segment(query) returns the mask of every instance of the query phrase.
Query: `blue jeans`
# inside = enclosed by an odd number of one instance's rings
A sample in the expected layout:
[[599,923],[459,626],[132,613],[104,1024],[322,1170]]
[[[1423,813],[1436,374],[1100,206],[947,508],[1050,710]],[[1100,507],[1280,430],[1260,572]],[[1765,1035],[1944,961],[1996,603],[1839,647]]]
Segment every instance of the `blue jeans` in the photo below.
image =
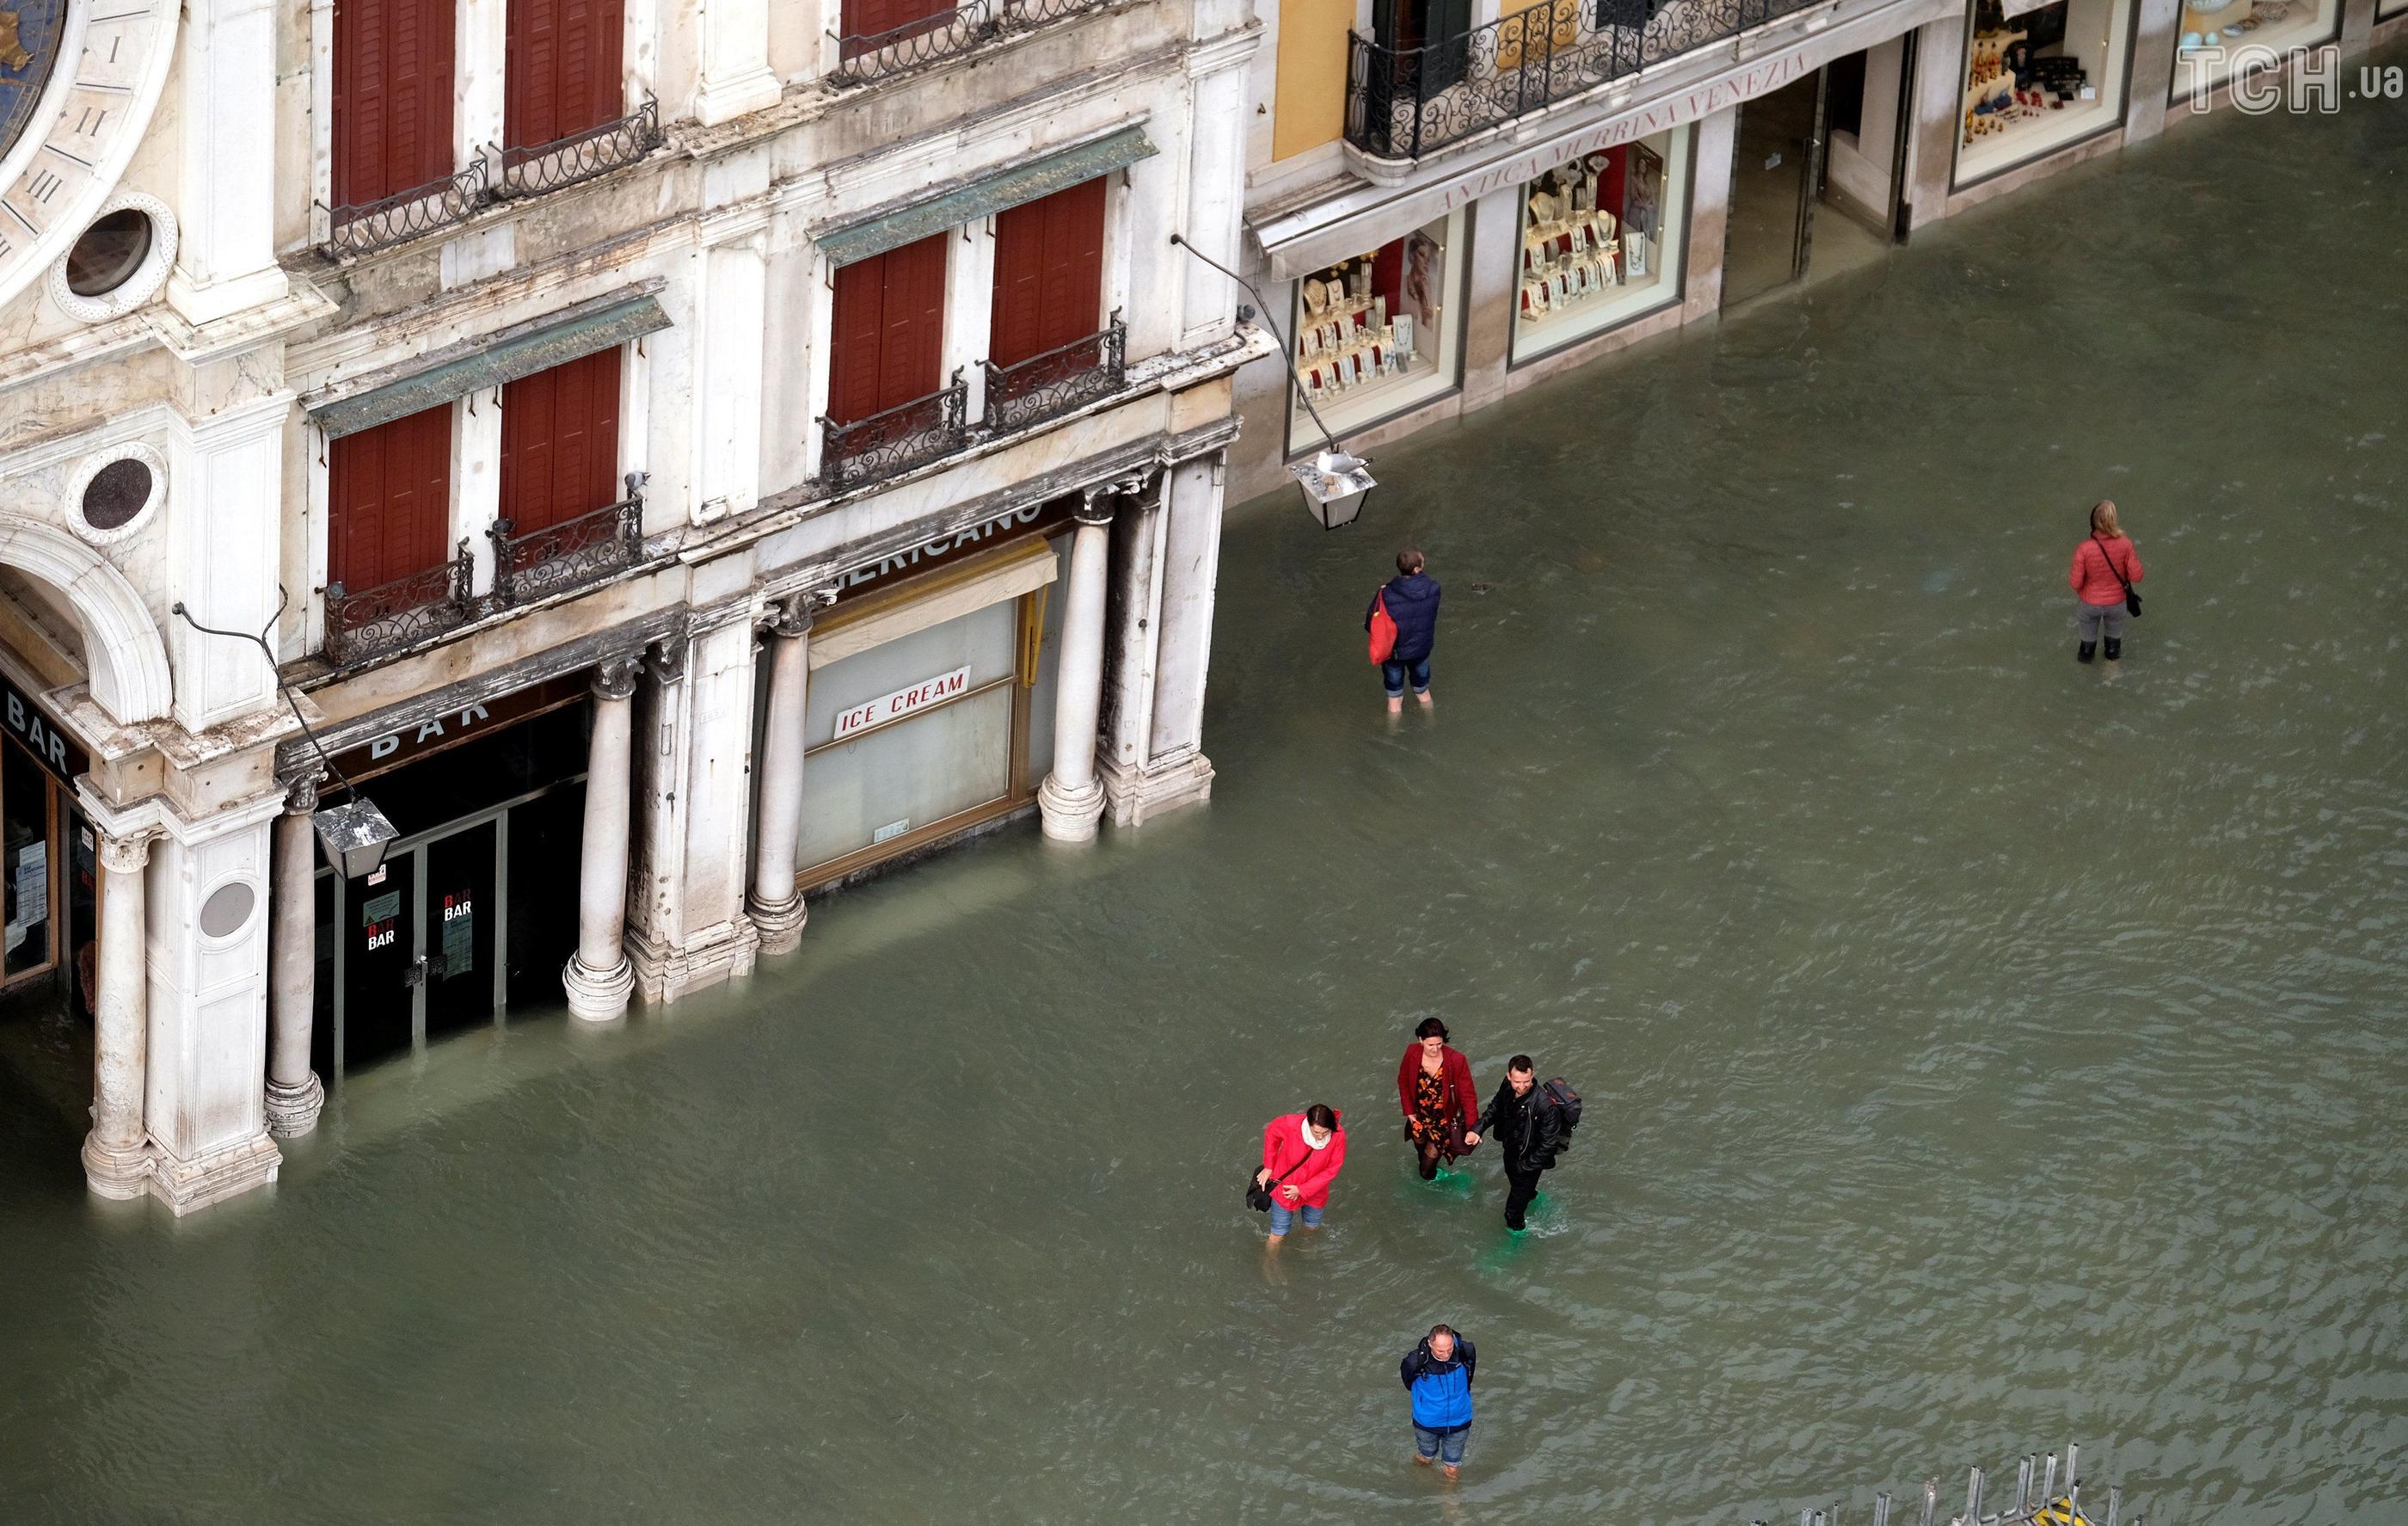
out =
[[1413,1427],[1418,1454],[1425,1459],[1434,1458],[1448,1466],[1459,1466],[1463,1461],[1470,1425],[1467,1424],[1443,1430],[1427,1429],[1416,1423]]
[[1305,1203],[1293,1210],[1275,1201],[1268,1212],[1270,1235],[1277,1236],[1287,1234],[1295,1219],[1300,1218],[1307,1228],[1318,1229],[1323,1221],[1324,1208]]
[[1387,695],[1391,698],[1402,698],[1409,675],[1415,694],[1426,693],[1430,681],[1430,662],[1426,656],[1412,663],[1393,659],[1381,663],[1382,672]]

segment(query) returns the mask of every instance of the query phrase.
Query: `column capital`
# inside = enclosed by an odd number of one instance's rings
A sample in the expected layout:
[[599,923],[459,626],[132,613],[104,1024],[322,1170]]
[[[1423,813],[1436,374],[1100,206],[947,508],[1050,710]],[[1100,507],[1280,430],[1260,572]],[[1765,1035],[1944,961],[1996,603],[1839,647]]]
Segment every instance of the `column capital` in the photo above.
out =
[[320,788],[326,776],[322,772],[313,770],[294,777],[288,781],[285,814],[306,816],[312,814],[318,808]]
[[662,684],[676,684],[684,678],[689,638],[681,632],[666,638],[652,648],[643,663]]
[[767,629],[775,636],[791,639],[804,637],[811,629],[817,610],[823,600],[816,591],[806,591],[772,604],[767,612]]
[[632,698],[642,665],[641,653],[627,653],[607,656],[596,662],[591,690],[597,698],[605,700],[624,700]]
[[117,873],[128,873],[139,871],[146,866],[152,842],[163,834],[154,828],[118,836],[102,831],[98,836],[98,856],[102,866]]

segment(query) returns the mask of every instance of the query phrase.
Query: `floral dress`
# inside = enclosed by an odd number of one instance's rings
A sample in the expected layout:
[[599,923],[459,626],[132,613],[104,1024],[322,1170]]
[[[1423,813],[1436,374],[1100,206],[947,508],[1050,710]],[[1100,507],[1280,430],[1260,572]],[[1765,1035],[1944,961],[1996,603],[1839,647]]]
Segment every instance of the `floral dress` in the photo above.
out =
[[1448,1160],[1455,1159],[1454,1142],[1457,1136],[1448,1125],[1452,1112],[1444,1074],[1431,1074],[1425,1069],[1416,1073],[1415,1080],[1414,1118],[1422,1126],[1415,1138],[1418,1145],[1426,1152],[1432,1146]]

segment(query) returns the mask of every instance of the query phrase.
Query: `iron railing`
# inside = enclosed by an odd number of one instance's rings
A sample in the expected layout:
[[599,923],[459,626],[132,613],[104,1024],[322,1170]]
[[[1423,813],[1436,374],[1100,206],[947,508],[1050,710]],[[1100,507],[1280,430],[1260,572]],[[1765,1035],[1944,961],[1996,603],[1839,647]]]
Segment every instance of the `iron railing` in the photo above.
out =
[[453,559],[355,594],[337,582],[326,587],[322,654],[337,667],[346,667],[415,644],[467,623],[479,614],[479,604],[470,592],[473,566],[468,540],[462,540]]
[[561,523],[519,535],[509,518],[496,520],[488,532],[495,556],[492,599],[494,608],[525,603],[604,579],[634,564],[640,558],[643,501],[640,493],[641,474],[629,473],[625,481],[628,497]]
[[505,148],[500,151],[500,177],[492,193],[495,199],[543,194],[588,180],[640,160],[664,141],[656,100],[649,95],[635,112],[540,145]]
[[1007,433],[1054,418],[1117,392],[1125,384],[1126,331],[1117,309],[1105,329],[1016,364],[999,367],[991,361],[981,362],[983,376],[984,425],[992,433]]
[[1727,39],[1820,0],[1539,0],[1538,4],[1478,28],[1411,48],[1390,48],[1351,32],[1345,133],[1348,143],[1375,158],[1415,159],[1686,52]]
[[486,204],[487,162],[481,152],[465,167],[445,177],[369,203],[331,209],[328,212],[328,237],[321,251],[330,258],[355,257],[378,252],[467,219]]
[[895,477],[968,448],[967,382],[959,370],[943,390],[853,422],[840,424],[824,416],[818,421],[824,429],[821,481],[833,491],[866,482]]
[[969,0],[969,4],[937,10],[928,16],[875,34],[836,32],[839,57],[833,78],[838,84],[863,84],[892,78],[961,54],[1007,33],[1032,29],[1072,14],[1100,7],[1112,0]]

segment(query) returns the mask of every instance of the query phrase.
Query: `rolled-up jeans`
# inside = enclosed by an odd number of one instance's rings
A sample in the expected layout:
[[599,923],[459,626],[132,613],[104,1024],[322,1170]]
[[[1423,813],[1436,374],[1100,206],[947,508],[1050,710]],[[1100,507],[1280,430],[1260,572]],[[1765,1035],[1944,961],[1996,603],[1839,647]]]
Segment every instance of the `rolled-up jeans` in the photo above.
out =
[[1413,1427],[1418,1453],[1422,1458],[1435,1458],[1447,1466],[1460,1466],[1463,1461],[1470,1424],[1467,1424],[1442,1429],[1425,1428],[1416,1422]]
[[1383,662],[1381,666],[1386,692],[1389,698],[1402,698],[1409,676],[1415,694],[1426,693],[1430,683],[1430,662],[1427,656],[1411,663],[1394,659]]
[[2098,641],[2102,632],[2108,641],[2121,641],[2128,615],[2126,603],[2120,598],[2112,604],[2103,605],[2079,601],[2077,607],[2078,640],[2086,643]]

